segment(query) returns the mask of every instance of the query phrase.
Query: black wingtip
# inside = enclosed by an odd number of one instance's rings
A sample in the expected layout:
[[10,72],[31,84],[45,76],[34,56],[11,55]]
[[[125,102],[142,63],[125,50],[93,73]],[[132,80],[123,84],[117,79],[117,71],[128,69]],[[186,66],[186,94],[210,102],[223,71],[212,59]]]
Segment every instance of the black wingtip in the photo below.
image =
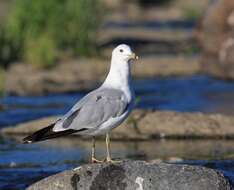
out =
[[33,138],[32,140],[31,136],[27,136],[29,137],[25,137],[22,141],[23,141],[23,144],[29,144],[33,143]]
[[23,142],[23,144],[29,144],[40,141],[47,139],[49,135],[52,135],[50,134],[54,132],[52,130],[55,124],[54,123],[50,125],[37,131],[34,133],[26,137],[22,140]]
[[84,128],[80,130],[76,130],[70,129],[62,131],[56,132],[53,131],[53,126],[54,128],[55,122],[47,127],[43,128],[28,136],[23,139],[23,144],[30,144],[35,142],[42,141],[53,138],[55,138],[68,135],[74,133],[82,131],[87,129]]

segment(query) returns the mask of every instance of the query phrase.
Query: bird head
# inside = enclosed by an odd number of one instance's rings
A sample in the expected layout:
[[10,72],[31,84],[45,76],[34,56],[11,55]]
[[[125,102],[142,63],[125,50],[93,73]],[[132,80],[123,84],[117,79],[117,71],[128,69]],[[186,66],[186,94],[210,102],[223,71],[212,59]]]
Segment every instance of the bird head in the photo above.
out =
[[113,50],[112,55],[113,58],[117,58],[121,60],[122,61],[128,62],[132,60],[137,60],[138,58],[138,56],[131,50],[130,46],[129,46],[125,44],[120,44],[122,45],[119,45]]

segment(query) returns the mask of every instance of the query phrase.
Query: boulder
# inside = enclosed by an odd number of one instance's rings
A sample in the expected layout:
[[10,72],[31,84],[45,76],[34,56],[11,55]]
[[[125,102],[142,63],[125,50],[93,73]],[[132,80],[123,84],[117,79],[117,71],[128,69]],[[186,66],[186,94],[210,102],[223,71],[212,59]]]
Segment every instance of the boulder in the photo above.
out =
[[[159,138],[234,138],[234,119],[232,116],[228,116],[219,114],[189,113],[185,113],[169,111],[138,110],[134,110],[126,122],[124,122],[121,126],[116,128],[112,133],[112,139],[121,140],[119,139],[144,140]],[[55,121],[58,117],[49,117],[45,118],[20,124],[14,127],[9,127],[1,129],[2,134],[14,135],[21,134],[26,135],[34,132],[46,126]]]
[[229,79],[234,80],[234,1],[226,0],[216,0],[212,2],[206,13],[202,22],[201,30],[198,36],[198,38],[202,46],[203,51],[202,54],[201,68],[202,72],[224,79]]
[[81,63],[75,61],[71,61],[66,63],[59,63],[55,68],[48,70],[40,69],[36,68],[31,65],[27,64],[22,64],[18,63],[13,65],[6,73],[5,87],[4,89],[7,94],[20,95],[22,96],[27,95],[41,95],[51,93],[74,92],[80,90],[86,90],[95,87],[100,80],[104,73],[107,68],[107,64],[103,64],[99,61],[90,60],[90,64],[86,64],[86,61],[81,61]]
[[27,190],[59,190],[63,189],[70,190],[102,190],[106,189],[115,190],[179,190],[231,190],[231,185],[225,178],[222,173],[212,169],[204,168],[206,167],[184,165],[180,164],[152,163],[148,163],[143,161],[124,161],[117,164],[106,163],[100,164],[89,164],[81,166],[79,168],[62,172],[44,179],[31,185]]
[[0,104],[0,111],[4,111],[6,108],[6,106],[2,104]]

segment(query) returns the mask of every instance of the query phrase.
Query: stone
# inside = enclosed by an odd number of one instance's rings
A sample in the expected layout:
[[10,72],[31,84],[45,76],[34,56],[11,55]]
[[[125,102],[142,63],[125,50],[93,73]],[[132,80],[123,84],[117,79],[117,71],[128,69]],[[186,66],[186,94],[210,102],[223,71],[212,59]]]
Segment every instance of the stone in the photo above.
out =
[[81,63],[75,61],[71,61],[66,63],[59,63],[54,68],[49,70],[39,69],[32,66],[32,65],[20,63],[15,64],[7,71],[6,75],[5,86],[4,91],[8,94],[19,95],[23,96],[28,95],[41,95],[51,93],[74,92],[80,90],[80,91],[90,89],[95,87],[100,81],[103,74],[107,69],[106,64],[102,64],[98,61],[93,61],[91,59],[89,65],[84,61]]
[[199,32],[198,37],[202,47],[201,70],[204,73],[217,77],[224,79],[228,79],[233,80],[234,78],[234,1],[226,0],[216,0],[211,3],[202,21],[201,31]]
[[[220,114],[189,113],[183,112],[164,111],[142,110],[134,110],[126,122],[112,131],[111,136],[112,139],[121,140],[144,140],[162,138],[234,138],[234,117]],[[27,135],[36,131],[48,125],[58,119],[58,117],[49,117],[45,118],[20,124],[14,127],[7,127],[0,130],[0,133],[4,134],[13,135]],[[81,138],[87,138],[86,136]],[[98,138],[103,138],[102,136]]]
[[[38,69],[28,64],[13,64],[10,69],[6,73],[6,77],[4,91],[8,94],[24,96],[27,95],[45,95],[49,93],[63,93],[92,90],[93,89],[104,80],[109,68],[109,63],[107,60],[93,59],[84,59],[82,60],[76,60],[58,63],[53,69],[48,70]],[[198,72],[199,68],[199,64],[198,59],[181,57],[162,58],[142,58],[134,65],[133,72],[133,76],[138,78],[145,77],[180,75],[190,75]]]
[[142,161],[132,161],[128,160],[117,164],[106,163],[98,164],[89,164],[83,165],[76,169],[62,172],[46,178],[29,186],[26,190],[59,190],[63,189],[70,190],[103,190],[107,189],[114,190],[231,190],[231,186],[227,179],[223,175],[223,174],[215,170],[197,166],[192,166],[180,164],[154,163],[149,163]]

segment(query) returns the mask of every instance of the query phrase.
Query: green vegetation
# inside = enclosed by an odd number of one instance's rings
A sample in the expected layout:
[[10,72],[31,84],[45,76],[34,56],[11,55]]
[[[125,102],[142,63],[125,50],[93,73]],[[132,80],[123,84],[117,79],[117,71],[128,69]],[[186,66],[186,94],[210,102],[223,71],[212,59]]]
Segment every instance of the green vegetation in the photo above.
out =
[[191,56],[197,54],[201,52],[201,48],[197,45],[199,44],[193,43],[190,44],[186,47],[184,49],[184,54],[188,56]]
[[55,42],[51,36],[44,34],[37,37],[39,38],[36,39],[26,39],[29,40],[25,42],[25,47],[24,60],[28,63],[30,63],[36,66],[44,68],[48,68],[53,66],[55,62],[55,59],[58,57],[56,53],[57,49]]
[[5,43],[1,43],[0,54],[4,62],[8,62],[14,59],[18,59],[26,61],[28,63],[45,68],[53,66],[56,60],[61,58],[65,52],[70,55],[89,56],[96,53],[95,40],[95,34],[100,24],[101,16],[101,8],[99,0],[42,0],[38,1],[26,0],[15,0],[15,3],[7,19],[6,23],[3,27],[0,41]]
[[186,19],[191,20],[198,20],[202,15],[202,10],[199,10],[198,7],[185,7],[187,8],[183,8],[183,14]]

